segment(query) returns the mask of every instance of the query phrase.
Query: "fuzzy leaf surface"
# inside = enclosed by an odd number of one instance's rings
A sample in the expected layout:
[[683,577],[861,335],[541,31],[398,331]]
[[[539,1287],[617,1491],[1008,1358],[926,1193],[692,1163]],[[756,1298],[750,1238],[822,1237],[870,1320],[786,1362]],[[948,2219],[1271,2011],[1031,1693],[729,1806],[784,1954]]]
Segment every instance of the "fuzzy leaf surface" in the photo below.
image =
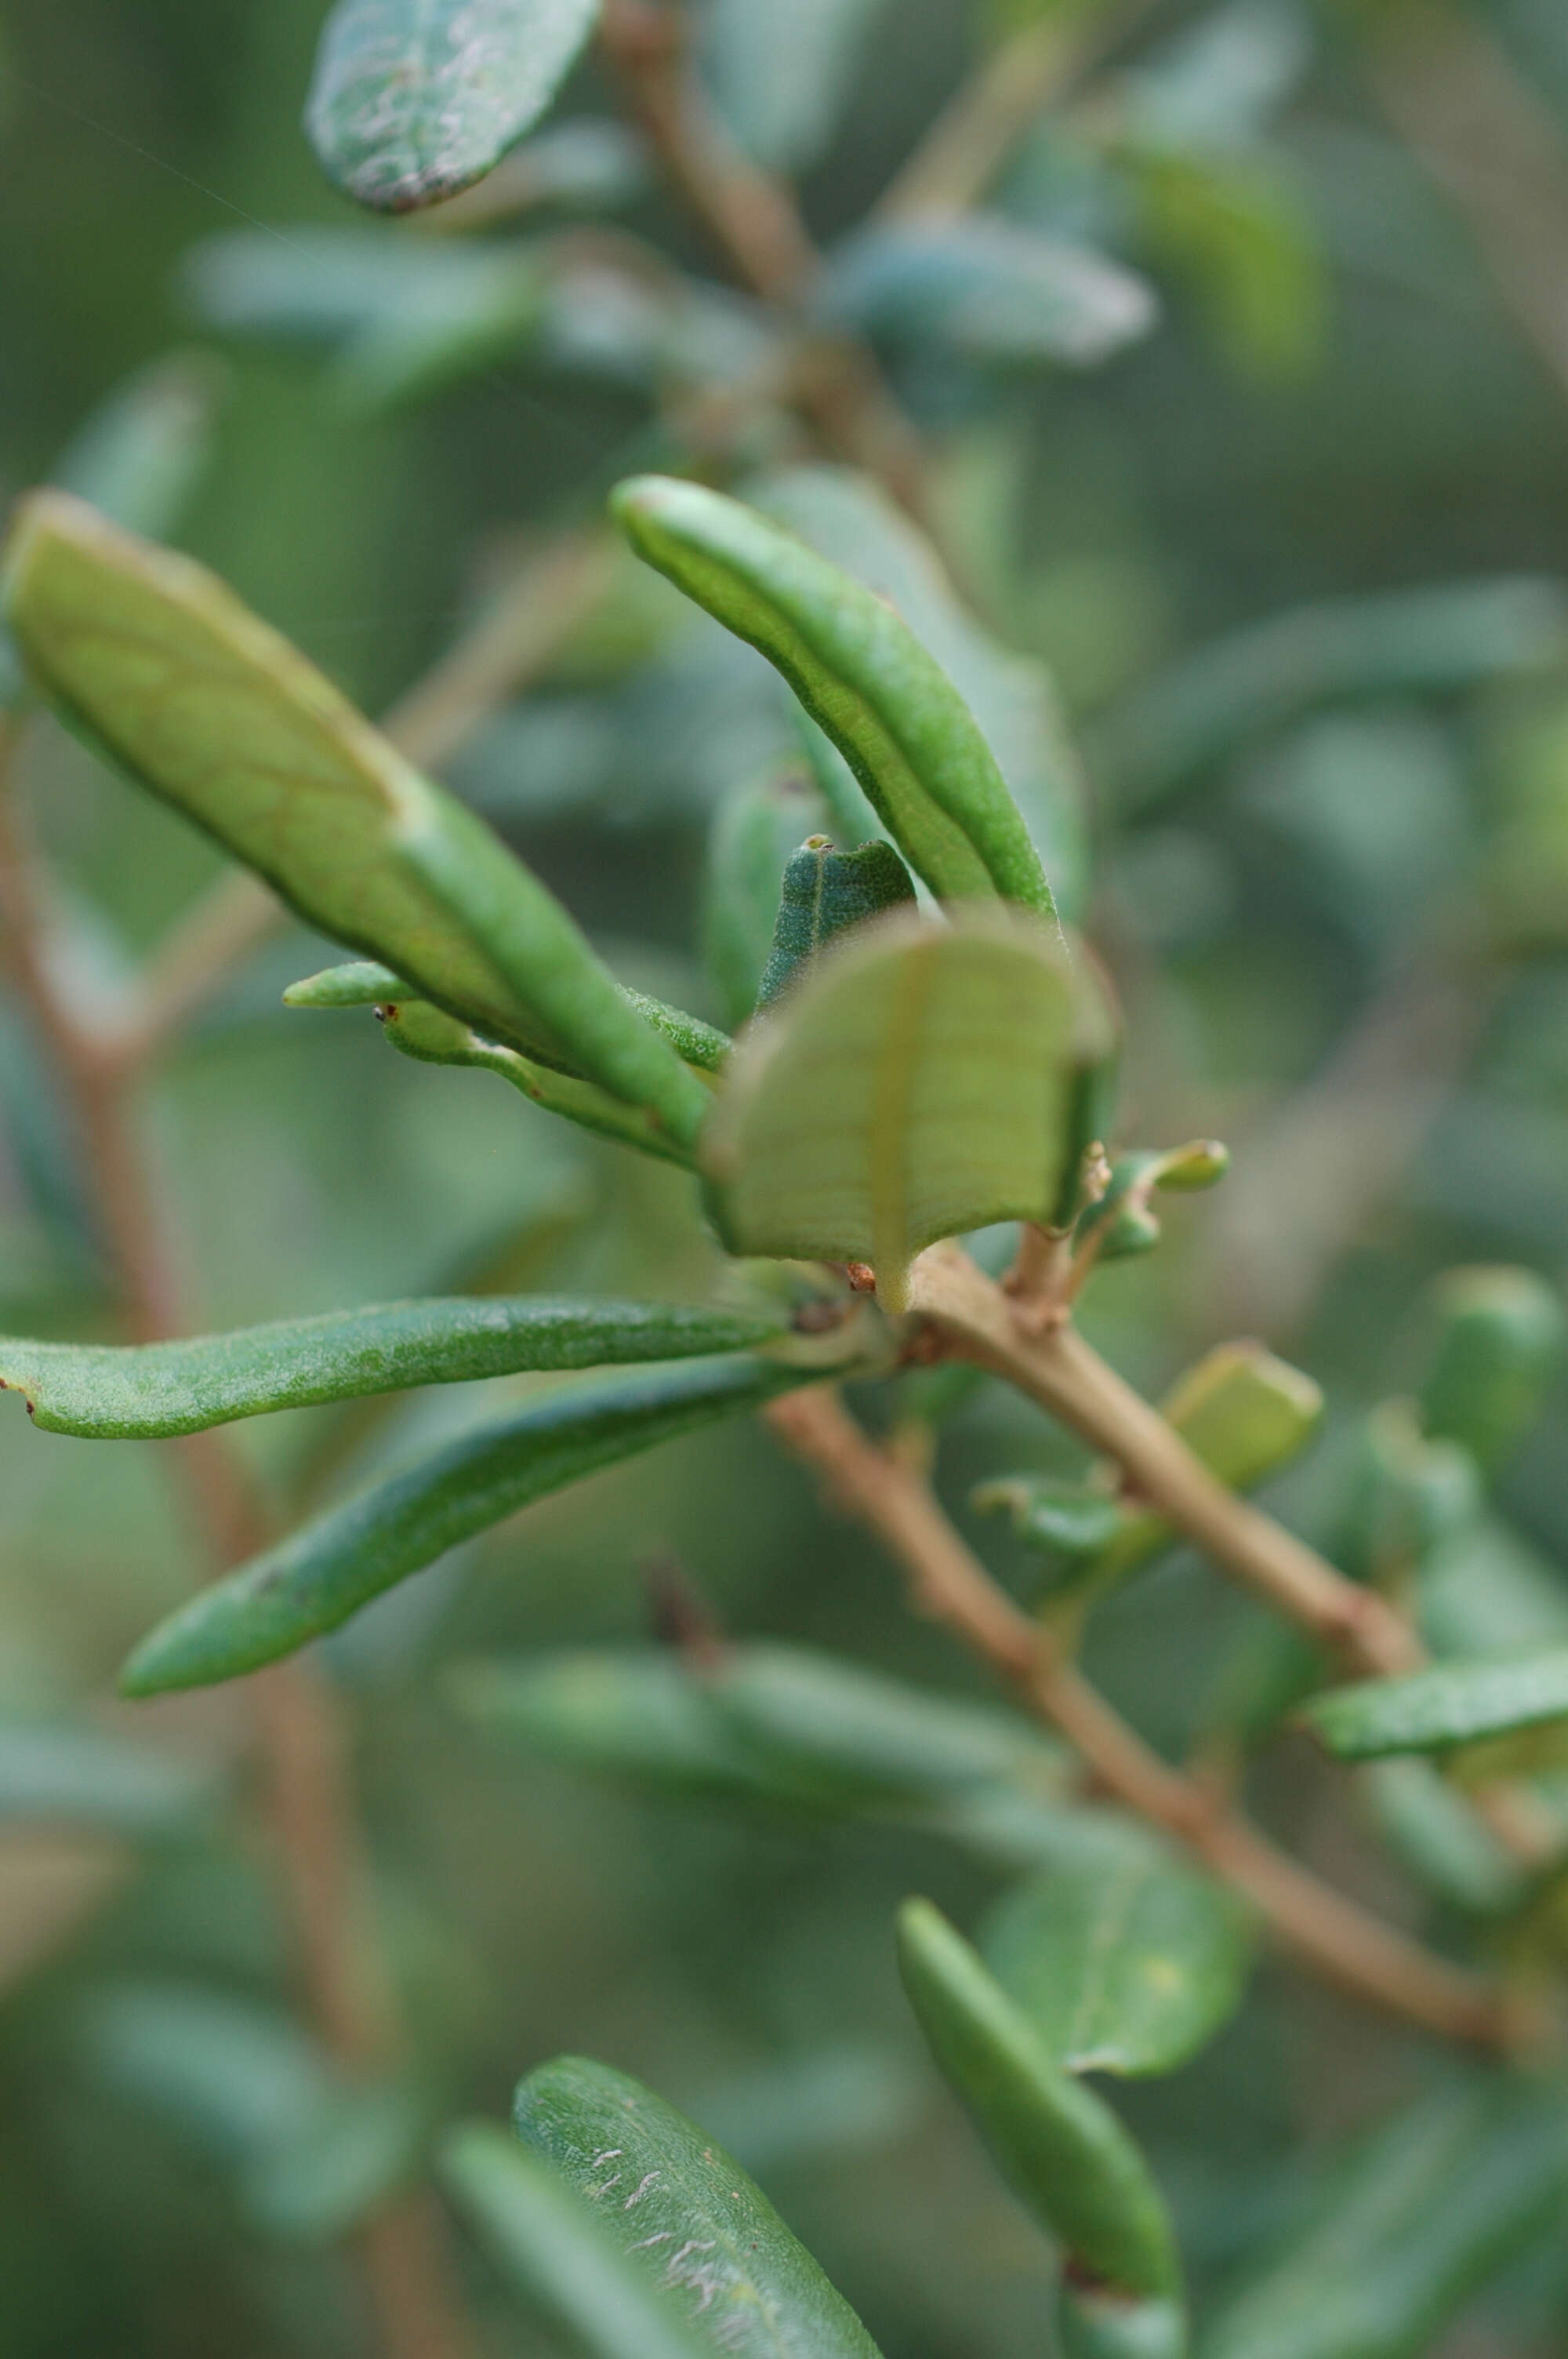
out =
[[133,1346],[78,1346],[0,1338],[0,1386],[25,1393],[34,1421],[45,1430],[91,1438],[156,1438],[187,1433],[244,1417],[425,1385],[470,1381],[528,1370],[557,1371],[692,1357],[753,1347],[779,1331],[760,1319],[680,1306],[524,1296],[434,1298],[270,1324],[222,1335]]
[[325,170],[350,196],[380,211],[403,212],[439,202],[484,176],[542,115],[591,31],[600,0],[338,0],[324,27],[307,108],[306,127]]
[[517,2088],[514,2118],[523,2145],[596,2209],[652,2293],[665,2300],[704,2352],[730,2359],[737,2352],[766,2352],[769,2359],[880,2359],[862,2324],[741,2166],[695,2124],[630,2076],[591,2060],[568,2055],[529,2072]]

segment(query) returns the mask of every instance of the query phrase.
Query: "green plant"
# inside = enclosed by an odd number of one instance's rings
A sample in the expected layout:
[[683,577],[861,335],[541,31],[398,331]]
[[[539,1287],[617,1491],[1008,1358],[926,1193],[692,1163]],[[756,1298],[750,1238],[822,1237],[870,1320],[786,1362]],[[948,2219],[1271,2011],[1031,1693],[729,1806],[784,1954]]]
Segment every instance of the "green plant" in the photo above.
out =
[[[1011,1883],[969,1940],[930,1900],[889,1926],[914,2019],[1003,2179],[1048,2234],[1067,2359],[1401,2359],[1522,2255],[1544,2250],[1568,2193],[1561,1900],[1568,1613],[1513,1560],[1490,1498],[1557,1374],[1563,1320],[1551,1286],[1513,1266],[1453,1270],[1432,1288],[1413,1396],[1379,1403],[1330,1464],[1312,1516],[1320,1546],[1247,1497],[1315,1439],[1324,1397],[1260,1343],[1210,1347],[1156,1409],[1087,1339],[1080,1306],[1162,1239],[1158,1203],[1221,1181],[1228,1158],[1208,1138],[1139,1148],[1123,1136],[1119,997],[1089,938],[1088,857],[1080,770],[1044,671],[974,618],[934,551],[933,465],[889,381],[913,353],[984,405],[1020,365],[1096,365],[1150,331],[1148,283],[1108,255],[1074,251],[977,203],[1022,134],[1137,28],[1061,7],[1024,25],[825,266],[773,166],[800,160],[787,81],[734,145],[692,81],[676,11],[535,0],[339,0],[319,58],[308,131],[328,172],[391,212],[449,201],[481,227],[592,158],[520,147],[595,27],[629,111],[735,272],[759,300],[730,317],[716,290],[613,240],[330,230],[276,253],[235,232],[196,257],[209,320],[327,348],[337,402],[378,417],[460,384],[533,340],[568,343],[600,271],[646,299],[611,358],[650,397],[608,510],[581,514],[509,580],[382,728],[203,566],[163,547],[200,444],[208,388],[185,364],[142,381],[16,507],[4,556],[8,773],[38,706],[249,872],[229,881],[110,1023],[63,982],[56,918],[20,827],[0,811],[0,899],[16,999],[29,1010],[88,1145],[95,1201],[73,1209],[131,1341],[0,1339],[0,1379],[40,1430],[174,1449],[219,1577],[135,1645],[121,1678],[132,1699],[261,1675],[254,1689],[308,1956],[314,2038],[285,2018],[258,2032],[210,1995],[113,1991],[82,2034],[112,2079],[223,2155],[249,2220],[285,2239],[357,2240],[391,2350],[463,2348],[423,2163],[538,2316],[596,2359],[874,2354],[868,2332],[740,2163],[664,2099],[609,2064],[532,2064],[513,2135],[439,2124],[359,1919],[329,1687],[299,1650],[533,1502],[691,1431],[755,1414],[1000,1685],[1006,1710],[860,1670],[827,1651],[730,1640],[676,1580],[643,1650],[459,1661],[442,1708],[496,1745],[792,1822],[920,1835],[1003,1864]],[[283,994],[300,1024],[374,1020],[400,1053],[504,1079],[546,1114],[672,1173],[682,1228],[670,1255],[713,1275],[707,1300],[514,1291],[504,1266],[439,1293],[185,1340],[128,1096],[246,949],[286,921],[350,953]],[[766,663],[746,670],[749,758],[718,783],[703,921],[709,999],[730,1030],[627,984],[503,834],[429,773],[549,660],[613,669],[650,609],[628,552]],[[1356,2149],[1285,2191],[1245,2254],[1245,2281],[1195,2307],[1161,2183],[1133,2126],[1088,2076],[1154,2080],[1204,2050],[1245,2005],[1259,1956],[1277,1949],[1385,2020],[1421,2060]],[[1302,706],[1355,690],[1467,690],[1563,661],[1562,602],[1538,583],[1392,597],[1379,608],[1303,610],[1128,698],[1093,750],[1127,810]],[[1238,366],[1286,367],[1312,339],[1314,262],[1249,107],[1217,135],[1180,128],[1208,61],[1113,76],[1070,126],[1080,166],[1195,274]],[[1188,1543],[1260,1610],[1233,1633],[1184,1768],[1108,1701],[1084,1658],[1135,1582]],[[1243,1788],[1281,1735],[1372,1767],[1357,1774],[1423,1921],[1352,1898],[1265,1829]],[[71,1727],[0,1729],[0,1807],[126,1831],[188,1826],[211,1799],[160,1757]],[[1054,1439],[973,1492],[1017,1541],[1010,1584],[941,1503],[932,1462],[943,1430],[987,1382],[1044,1412]],[[1537,940],[1561,929],[1556,811],[1527,809],[1488,848],[1488,892],[1433,938],[1462,979],[1531,951],[1516,931],[1534,875]],[[341,1467],[400,1393],[570,1372],[343,1488]],[[282,1527],[221,1427],[296,1408],[332,1412]],[[829,83],[867,10],[815,12],[808,79]],[[1403,11],[1369,12],[1366,50],[1385,79],[1412,36]]]

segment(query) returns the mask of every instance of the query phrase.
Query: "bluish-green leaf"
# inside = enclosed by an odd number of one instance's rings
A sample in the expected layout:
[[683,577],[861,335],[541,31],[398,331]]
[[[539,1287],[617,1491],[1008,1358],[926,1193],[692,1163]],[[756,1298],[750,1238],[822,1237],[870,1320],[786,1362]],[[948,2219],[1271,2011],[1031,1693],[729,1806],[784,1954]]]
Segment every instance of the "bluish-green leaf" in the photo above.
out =
[[[800,466],[774,471],[749,484],[749,495],[762,510],[892,606],[951,680],[974,717],[1013,798],[1064,917],[1076,917],[1087,897],[1088,864],[1083,777],[1051,677],[1044,662],[999,641],[959,600],[931,543],[870,478],[844,467]],[[866,830],[834,810],[828,827],[843,842],[859,842]],[[831,746],[819,741],[855,800],[863,802]]]
[[875,915],[915,903],[914,887],[895,849],[879,838],[849,852],[840,852],[825,837],[813,837],[796,850],[785,865],[771,954],[758,988],[757,1006],[767,1006],[838,934]]
[[936,2062],[967,2107],[1009,2186],[1065,2245],[1069,2262],[1122,2295],[1168,2299],[1179,2296],[1181,2271],[1166,2210],[1139,2150],[1108,2105],[1059,2066],[1048,2047],[970,1947],[930,1902],[913,1898],[899,1912],[900,1962],[907,1992]]
[[1430,1752],[1568,1718],[1568,1649],[1534,1653],[1514,1660],[1447,1663],[1403,1677],[1358,1682],[1312,1699],[1303,1714],[1325,1746],[1341,1758],[1365,1759],[1395,1754]]
[[187,1433],[244,1417],[425,1385],[469,1381],[527,1371],[557,1371],[684,1358],[754,1347],[783,1331],[761,1318],[675,1305],[527,1296],[429,1299],[278,1322],[226,1334],[133,1346],[80,1346],[0,1337],[0,1387],[22,1391],[36,1422],[46,1430],[92,1438],[154,1438]]
[[587,1077],[665,1125],[677,1144],[695,1136],[708,1103],[703,1085],[634,1012],[564,908],[468,809],[422,778],[319,673],[201,567],[122,533],[68,495],[41,491],[20,503],[6,548],[4,603],[26,659],[63,715],[140,783],[180,810],[270,882],[308,923],[392,968],[434,1003],[531,1057]]
[[496,2125],[470,2121],[450,2132],[440,2149],[437,2169],[449,2195],[527,2301],[591,2359],[705,2359],[711,2346],[692,2333],[676,2299],[662,2297],[624,2253],[625,2239],[613,2214],[599,2215],[555,2169],[538,2159]]
[[1048,916],[1054,908],[1042,865],[984,734],[951,679],[900,616],[871,592],[754,509],[693,483],[646,475],[618,486],[613,511],[638,552],[730,629],[766,655],[849,761],[899,848],[935,894],[950,899],[999,895]]
[[1184,2062],[1217,2031],[1242,2002],[1253,1951],[1254,1930],[1249,1911],[1222,1886],[1177,1860],[1159,1840],[1108,1821],[1096,1840],[1064,1841],[1060,1859],[1002,1897],[981,1928],[979,1948],[992,1972],[1061,2065],[1071,2071],[1103,2071],[1124,2074],[1164,2073]]
[[1016,365],[1098,366],[1150,332],[1158,321],[1159,302],[1147,281],[1108,256],[994,215],[976,214],[962,218],[882,224],[858,232],[830,254],[816,304],[826,321],[903,344],[942,346],[973,360]]
[[122,1675],[124,1691],[143,1695],[229,1679],[278,1658],[341,1625],[374,1596],[524,1506],[610,1464],[720,1418],[743,1413],[802,1382],[802,1371],[748,1355],[732,1353],[559,1390],[476,1429],[312,1521],[177,1611],[138,1645]]
[[598,14],[598,0],[337,0],[324,29],[307,108],[307,128],[325,169],[351,197],[380,210],[400,212],[438,202],[480,179],[540,118],[587,38]]
[[1568,2197],[1568,2111],[1562,2091],[1500,2079],[1478,2085],[1462,2082],[1395,2118],[1321,2172],[1317,2198],[1307,2217],[1225,2308],[1199,2344],[1199,2359],[1424,2359],[1446,2321]]
[[667,2298],[702,2349],[726,2359],[751,2347],[773,2359],[879,2359],[866,2330],[740,2165],[683,2114],[630,2076],[589,2060],[563,2056],[528,2073],[515,2093],[514,2122],[524,2146],[614,2226],[622,2249],[652,2291]]

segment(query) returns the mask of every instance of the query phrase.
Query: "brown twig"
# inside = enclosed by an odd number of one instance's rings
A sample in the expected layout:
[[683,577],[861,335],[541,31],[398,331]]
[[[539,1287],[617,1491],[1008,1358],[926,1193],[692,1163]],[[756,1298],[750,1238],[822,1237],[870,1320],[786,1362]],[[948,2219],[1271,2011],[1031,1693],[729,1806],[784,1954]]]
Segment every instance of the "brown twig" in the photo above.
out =
[[1508,2043],[1514,2029],[1501,1992],[1441,1960],[1303,1868],[1211,1792],[1164,1763],[1076,1670],[1055,1655],[1045,1634],[1004,1594],[950,1524],[928,1485],[908,1464],[876,1449],[833,1394],[813,1387],[777,1400],[765,1414],[783,1441],[821,1476],[833,1501],[869,1526],[903,1569],[915,1608],[946,1624],[1044,1719],[1068,1739],[1101,1785],[1131,1810],[1174,1838],[1254,1904],[1280,1940],[1340,1988],[1441,2036],[1490,2047]]
[[1168,1423],[1098,1356],[1069,1322],[1036,1333],[961,1249],[946,1245],[920,1256],[911,1275],[910,1309],[931,1321],[953,1353],[1007,1379],[1122,1468],[1141,1498],[1154,1507],[1227,1572],[1314,1636],[1353,1672],[1390,1675],[1418,1667],[1423,1653],[1411,1627],[1383,1597],[1349,1581],[1312,1549],[1219,1483]]
[[[685,12],[666,0],[608,0],[600,22],[600,49],[625,90],[629,107],[674,186],[741,284],[798,322],[798,311],[820,271],[820,259],[789,186],[750,162],[714,115],[690,61]],[[919,436],[895,403],[870,351],[853,340],[803,333],[791,385],[795,402],[831,453],[874,474],[899,502],[917,516],[925,517],[925,457]]]
[[[340,1729],[329,1692],[307,1662],[276,1666],[250,1682],[255,1731],[266,1774],[267,1805],[288,1886],[307,1997],[326,2047],[349,2073],[383,2067],[395,2060],[398,2043],[395,2004],[378,1950],[367,1933],[366,1886]],[[43,916],[5,776],[16,750],[16,730],[0,724],[0,913],[5,965],[64,1085],[79,1130],[96,1218],[127,1335],[146,1342],[181,1332],[179,1294],[131,1117],[125,1072],[81,1030],[55,982]],[[438,2215],[425,2195],[389,2198],[355,2233],[366,2293],[387,2359],[465,2359],[471,2346],[447,2286]],[[184,1436],[170,1446],[190,1514],[215,1572],[253,1552],[265,1538],[265,1523],[243,1465],[221,1432]]]

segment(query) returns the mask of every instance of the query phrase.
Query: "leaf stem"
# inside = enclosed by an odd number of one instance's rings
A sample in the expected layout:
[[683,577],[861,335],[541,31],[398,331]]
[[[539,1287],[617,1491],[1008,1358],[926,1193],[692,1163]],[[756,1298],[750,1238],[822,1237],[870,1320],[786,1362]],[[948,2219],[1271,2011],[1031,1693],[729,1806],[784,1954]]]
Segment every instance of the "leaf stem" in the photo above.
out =
[[1518,2031],[1501,1990],[1437,1958],[1294,1862],[1205,1787],[1169,1767],[1072,1667],[1057,1657],[1046,1634],[1007,1597],[951,1525],[925,1481],[908,1462],[877,1449],[832,1394],[820,1388],[784,1397],[764,1413],[780,1439],[821,1476],[833,1501],[870,1527],[902,1566],[914,1608],[945,1624],[1073,1745],[1100,1784],[1122,1803],[1173,1837],[1254,1904],[1281,1942],[1338,1987],[1443,2037],[1483,2046],[1508,2046]]
[[958,1247],[939,1245],[922,1256],[911,1273],[910,1306],[934,1325],[950,1352],[1008,1380],[1123,1469],[1141,1497],[1156,1508],[1227,1572],[1315,1637],[1355,1674],[1388,1675],[1419,1667],[1424,1653],[1410,1625],[1379,1594],[1353,1582],[1300,1539],[1218,1482],[1163,1419],[1108,1366],[1067,1321],[1039,1332]]

